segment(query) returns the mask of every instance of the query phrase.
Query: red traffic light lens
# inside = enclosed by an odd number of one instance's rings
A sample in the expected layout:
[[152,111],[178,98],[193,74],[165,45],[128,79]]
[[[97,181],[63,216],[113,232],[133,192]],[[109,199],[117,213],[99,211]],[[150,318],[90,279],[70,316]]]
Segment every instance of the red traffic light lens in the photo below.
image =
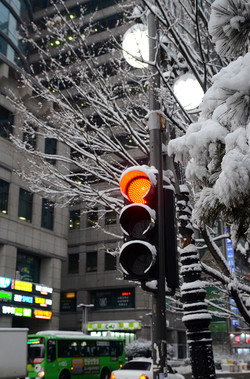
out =
[[127,195],[130,201],[134,203],[142,204],[146,204],[148,202],[144,199],[151,187],[151,184],[149,179],[144,177],[138,177],[140,178],[136,178],[130,182],[127,188]]

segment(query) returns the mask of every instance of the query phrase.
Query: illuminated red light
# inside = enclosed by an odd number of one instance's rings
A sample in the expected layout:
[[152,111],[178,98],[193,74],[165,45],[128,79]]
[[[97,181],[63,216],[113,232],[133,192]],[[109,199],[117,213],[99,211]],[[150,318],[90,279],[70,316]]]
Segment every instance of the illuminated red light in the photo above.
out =
[[146,204],[148,202],[144,199],[151,187],[151,185],[150,181],[148,178],[138,177],[140,178],[136,178],[130,182],[127,188],[127,195],[130,201],[134,203],[142,204]]
[[122,296],[130,296],[131,294],[131,292],[122,292]]

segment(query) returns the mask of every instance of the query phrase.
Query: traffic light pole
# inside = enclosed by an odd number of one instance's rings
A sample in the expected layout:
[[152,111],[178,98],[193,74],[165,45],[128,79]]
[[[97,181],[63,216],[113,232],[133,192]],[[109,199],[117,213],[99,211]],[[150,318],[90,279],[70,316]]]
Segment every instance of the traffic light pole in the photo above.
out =
[[[158,287],[157,291],[153,293],[152,310],[152,340],[153,362],[153,379],[163,379],[167,366],[166,360],[167,356],[166,335],[166,315],[165,292],[165,268],[164,217],[163,194],[163,169],[162,146],[162,129],[160,111],[160,104],[158,100],[159,96],[158,92],[160,87],[160,76],[155,65],[152,65],[149,89],[149,120],[148,120],[150,140],[150,164],[155,167],[158,171],[157,191],[158,207],[157,221],[158,223],[158,256],[159,268]],[[148,17],[149,47],[149,62],[159,62],[158,27],[158,23],[156,18],[151,12]]]

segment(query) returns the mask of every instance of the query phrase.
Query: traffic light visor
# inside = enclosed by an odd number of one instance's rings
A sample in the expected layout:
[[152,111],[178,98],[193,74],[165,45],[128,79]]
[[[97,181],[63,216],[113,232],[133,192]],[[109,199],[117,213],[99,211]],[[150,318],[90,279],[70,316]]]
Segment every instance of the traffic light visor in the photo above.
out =
[[138,170],[135,169],[127,172],[123,175],[120,181],[120,188],[123,195],[124,196],[132,203],[141,204],[147,204],[146,196],[150,191],[152,185],[150,180],[148,176],[145,172]]

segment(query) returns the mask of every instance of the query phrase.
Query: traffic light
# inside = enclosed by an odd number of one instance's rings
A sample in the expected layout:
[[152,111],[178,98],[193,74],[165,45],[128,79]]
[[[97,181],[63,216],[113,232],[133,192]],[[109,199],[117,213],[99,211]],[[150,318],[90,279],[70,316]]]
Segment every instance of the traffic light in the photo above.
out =
[[157,279],[158,275],[157,260],[157,220],[156,216],[157,212],[157,170],[153,168],[145,166],[134,166],[126,170],[122,175],[120,181],[120,186],[121,192],[124,197],[124,201],[125,205],[121,212],[120,219],[120,225],[124,235],[124,243],[120,250],[120,265],[125,279],[145,281]]

